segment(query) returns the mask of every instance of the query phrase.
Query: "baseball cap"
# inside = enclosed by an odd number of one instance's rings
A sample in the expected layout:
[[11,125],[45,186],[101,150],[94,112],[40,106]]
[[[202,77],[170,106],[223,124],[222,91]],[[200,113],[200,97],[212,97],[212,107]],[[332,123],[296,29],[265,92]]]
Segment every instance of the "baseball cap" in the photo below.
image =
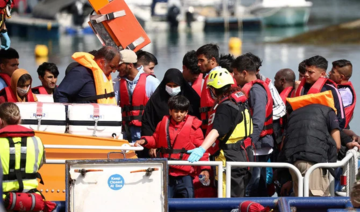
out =
[[245,201],[241,203],[240,202],[239,208],[239,212],[267,212],[271,211],[269,207],[264,208],[261,204],[251,201]]
[[123,49],[125,50],[121,50],[120,53],[121,59],[119,64],[126,63],[136,63],[137,61],[137,56],[135,52],[131,50],[127,49]]

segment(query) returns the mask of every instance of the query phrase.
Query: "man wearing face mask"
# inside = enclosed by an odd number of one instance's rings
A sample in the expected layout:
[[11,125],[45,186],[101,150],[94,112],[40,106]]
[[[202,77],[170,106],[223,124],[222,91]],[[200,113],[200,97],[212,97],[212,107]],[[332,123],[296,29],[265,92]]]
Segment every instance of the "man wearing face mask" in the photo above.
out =
[[6,102],[37,102],[37,98],[36,97],[31,91],[31,87],[32,79],[28,72],[26,70],[22,69],[17,69],[13,74],[11,78],[11,83],[10,87],[7,87],[0,91],[0,104]]
[[97,51],[95,56],[84,52],[77,52],[72,55],[72,58],[80,64],[71,69],[55,91],[54,94],[54,102],[69,103],[88,103],[111,104],[116,105],[115,97],[111,75],[111,73],[116,71],[120,61],[120,56],[118,51],[115,47],[105,46]]
[[149,74],[146,74],[143,69],[138,70],[136,67],[137,59],[137,55],[131,50],[126,49],[121,51],[120,50],[121,60],[119,67],[118,65],[119,79],[115,84],[115,92],[116,100],[122,109],[123,126],[125,138],[130,142],[135,142],[141,138],[142,115],[148,101],[151,96],[155,91],[159,84],[159,80]]

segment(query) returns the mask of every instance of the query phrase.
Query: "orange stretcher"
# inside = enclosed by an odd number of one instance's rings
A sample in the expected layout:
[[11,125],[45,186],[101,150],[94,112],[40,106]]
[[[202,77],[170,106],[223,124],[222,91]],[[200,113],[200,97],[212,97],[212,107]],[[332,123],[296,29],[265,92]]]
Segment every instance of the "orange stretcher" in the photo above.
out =
[[92,6],[97,15],[91,15],[89,24],[103,45],[118,47],[120,49],[130,49],[136,52],[138,50],[142,48],[151,42],[148,36],[135,17],[124,0],[114,0],[110,2],[107,0],[89,0],[89,2]]

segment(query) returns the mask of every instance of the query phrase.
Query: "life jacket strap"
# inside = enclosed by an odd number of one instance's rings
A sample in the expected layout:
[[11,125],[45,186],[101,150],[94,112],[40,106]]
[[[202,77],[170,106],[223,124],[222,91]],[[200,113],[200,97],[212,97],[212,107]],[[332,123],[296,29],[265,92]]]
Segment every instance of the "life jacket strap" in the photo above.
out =
[[211,110],[213,108],[211,107],[203,107],[199,108],[199,110],[200,113],[205,113]]
[[122,108],[123,112],[129,112],[135,110],[144,110],[145,108],[145,106],[144,105],[136,106],[128,105],[124,105]]
[[102,15],[96,15],[92,18],[97,22],[95,23],[100,23],[105,21],[109,21],[119,17],[125,16],[126,14],[125,10],[122,10],[118,11]]
[[89,101],[107,98],[115,97],[115,93],[113,92],[109,93],[108,93],[94,96],[82,98],[77,98],[78,101]]

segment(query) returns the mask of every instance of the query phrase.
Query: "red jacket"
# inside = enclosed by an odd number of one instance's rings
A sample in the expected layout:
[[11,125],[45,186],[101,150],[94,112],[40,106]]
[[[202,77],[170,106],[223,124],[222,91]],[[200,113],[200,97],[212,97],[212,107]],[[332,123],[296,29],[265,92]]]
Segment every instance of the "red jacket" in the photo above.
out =
[[199,96],[201,96],[201,89],[202,91],[201,87],[203,79],[203,75],[201,72],[198,77],[194,82],[192,85],[192,88],[196,91]]
[[[155,148],[160,149],[160,157],[165,158],[176,160],[187,160],[189,156],[186,152],[186,150],[190,150],[200,146],[203,142],[204,138],[201,128],[200,129],[202,122],[194,116],[187,115],[183,122],[178,124],[168,116],[164,116],[161,122],[158,123],[155,133],[151,136],[143,136],[142,138],[147,141],[146,148]],[[170,166],[169,174],[172,176],[184,176],[192,174],[194,171],[194,166],[182,166]],[[208,155],[204,153],[204,156],[200,159],[203,161],[208,161]],[[210,170],[210,166],[202,166],[201,170],[205,169]],[[170,141],[166,140],[169,136]],[[171,148],[168,147],[170,142]]]

